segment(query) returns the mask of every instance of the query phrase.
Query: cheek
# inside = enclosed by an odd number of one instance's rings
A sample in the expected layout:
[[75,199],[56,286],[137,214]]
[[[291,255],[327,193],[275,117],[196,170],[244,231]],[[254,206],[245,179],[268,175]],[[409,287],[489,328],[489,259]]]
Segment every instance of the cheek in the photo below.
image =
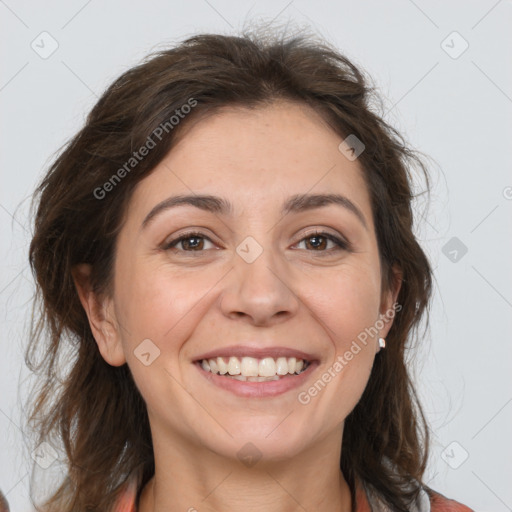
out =
[[193,330],[193,324],[208,299],[207,292],[213,288],[219,277],[213,272],[201,273],[185,270],[181,272],[172,272],[160,265],[119,265],[119,276],[116,286],[117,301],[116,314],[124,328],[122,335],[123,342],[127,348],[132,348],[143,340],[149,338],[164,352],[177,352]]
[[374,361],[376,340],[372,328],[379,318],[380,292],[379,275],[372,266],[348,266],[330,275],[327,282],[318,280],[314,299],[311,294],[315,317],[319,318],[324,327],[324,332],[329,336],[332,346],[331,354],[322,371],[320,378],[329,382],[324,404],[337,404],[335,415],[340,422],[358,402],[367,384]]
[[351,267],[347,267],[329,274],[326,279],[318,280],[314,290],[310,295],[310,304],[314,311],[316,317],[321,319],[327,332],[335,343],[336,352],[345,351],[353,339],[357,339],[358,335],[375,324],[379,317],[380,299],[380,286],[379,279],[372,267]]
[[[122,323],[121,336],[125,356],[137,386],[150,410],[158,409],[165,401],[164,397],[172,396],[178,407],[185,407],[188,403],[182,387],[183,377],[180,361],[184,356],[183,350],[205,311],[205,307],[211,307],[208,291],[214,287],[219,278],[214,272],[205,273],[191,272],[173,273],[159,265],[140,265],[136,267],[119,267],[119,278],[116,285],[116,314]],[[141,358],[141,353],[149,353],[150,364],[146,366]],[[143,352],[138,348],[143,346],[147,347]]]

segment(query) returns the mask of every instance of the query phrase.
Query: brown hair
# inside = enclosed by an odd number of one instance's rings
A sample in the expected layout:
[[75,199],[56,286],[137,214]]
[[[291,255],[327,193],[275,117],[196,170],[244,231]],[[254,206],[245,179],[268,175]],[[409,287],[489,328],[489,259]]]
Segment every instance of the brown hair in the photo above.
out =
[[[342,138],[352,133],[366,145],[358,159],[369,189],[385,288],[390,287],[393,265],[401,269],[403,280],[398,299],[401,308],[387,337],[387,348],[377,356],[364,394],[345,422],[340,465],[354,497],[355,479],[360,478],[379,492],[394,511],[407,511],[425,471],[428,452],[428,429],[405,363],[405,347],[428,308],[432,281],[430,264],[413,234],[411,168],[418,167],[428,183],[427,170],[415,151],[407,147],[402,136],[373,111],[372,100],[379,99],[362,70],[328,44],[312,35],[279,36],[270,32],[257,36],[245,32],[241,37],[206,34],[191,37],[175,47],[154,53],[139,65],[125,72],[108,88],[91,111],[84,126],[57,157],[33,196],[37,207],[29,259],[37,283],[31,339],[26,356],[28,367],[42,375],[28,420],[40,440],[59,438],[66,452],[67,477],[39,510],[64,512],[111,509],[119,489],[135,470],[141,473],[143,486],[154,473],[152,442],[145,404],[135,385],[127,365],[112,367],[101,357],[76,291],[71,271],[79,262],[92,265],[92,286],[97,293],[110,294],[116,241],[134,187],[152,171],[174,145],[182,126],[226,105],[253,108],[279,100],[297,101],[315,108]],[[163,135],[145,157],[126,167],[135,150],[147,144],[159,128]],[[60,354],[68,352],[70,365],[63,378],[58,378]],[[187,104],[195,103],[194,108],[176,124],[170,120]]]

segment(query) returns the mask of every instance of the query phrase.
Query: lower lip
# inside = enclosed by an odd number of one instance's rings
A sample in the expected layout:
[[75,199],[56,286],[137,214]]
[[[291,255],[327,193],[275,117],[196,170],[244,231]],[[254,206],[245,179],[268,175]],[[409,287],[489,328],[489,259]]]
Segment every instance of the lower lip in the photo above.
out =
[[261,398],[278,396],[302,385],[309,377],[319,364],[315,361],[310,363],[306,370],[297,375],[289,374],[280,378],[279,380],[260,382],[255,382],[241,381],[212,373],[203,369],[200,362],[196,362],[195,365],[201,373],[208,381],[217,386],[233,393],[241,397],[252,398]]

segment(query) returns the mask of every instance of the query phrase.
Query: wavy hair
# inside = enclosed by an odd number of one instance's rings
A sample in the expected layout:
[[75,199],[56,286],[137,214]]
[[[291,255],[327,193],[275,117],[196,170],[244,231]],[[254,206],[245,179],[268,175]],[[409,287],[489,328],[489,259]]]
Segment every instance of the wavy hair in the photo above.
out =
[[[33,195],[34,232],[28,256],[36,284],[29,346],[25,355],[28,366],[39,375],[27,422],[41,441],[57,438],[66,454],[66,476],[37,509],[57,512],[110,511],[122,487],[134,472],[141,474],[141,489],[154,473],[153,448],[146,407],[127,366],[112,367],[101,357],[72,279],[72,269],[81,262],[92,265],[92,286],[97,293],[111,294],[116,242],[133,190],[172,149],[183,126],[225,106],[255,108],[283,99],[311,106],[343,138],[352,133],[365,144],[365,151],[358,157],[370,195],[385,289],[391,285],[393,265],[401,269],[403,281],[397,300],[401,306],[387,337],[387,347],[375,360],[365,392],[345,422],[340,467],[348,483],[355,503],[355,479],[360,479],[373,487],[393,510],[406,512],[417,493],[426,468],[429,441],[428,428],[405,361],[405,349],[428,311],[432,282],[431,266],[413,233],[413,168],[423,176],[428,189],[428,172],[420,157],[374,108],[374,100],[381,101],[365,72],[329,44],[316,36],[298,33],[288,36],[267,30],[258,35],[246,32],[239,36],[204,34],[193,36],[173,47],[155,52],[116,79],[99,98],[79,132],[61,149]],[[161,126],[168,126],[149,153],[124,172],[119,171]],[[198,102],[176,126],[168,121],[193,99]],[[67,354],[69,366],[62,370],[62,354]],[[122,173],[122,181],[111,181]]]

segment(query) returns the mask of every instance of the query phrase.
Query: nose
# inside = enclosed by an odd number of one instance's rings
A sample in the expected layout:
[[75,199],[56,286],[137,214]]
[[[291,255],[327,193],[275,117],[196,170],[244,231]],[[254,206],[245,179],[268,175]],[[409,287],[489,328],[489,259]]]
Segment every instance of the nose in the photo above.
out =
[[248,263],[237,255],[235,261],[235,269],[228,274],[228,280],[221,298],[221,307],[223,314],[235,320],[242,319],[258,326],[267,325],[273,325],[287,320],[297,313],[300,302],[290,282],[290,273],[282,262],[279,266],[277,259],[272,257],[270,250],[265,250],[253,263]]

